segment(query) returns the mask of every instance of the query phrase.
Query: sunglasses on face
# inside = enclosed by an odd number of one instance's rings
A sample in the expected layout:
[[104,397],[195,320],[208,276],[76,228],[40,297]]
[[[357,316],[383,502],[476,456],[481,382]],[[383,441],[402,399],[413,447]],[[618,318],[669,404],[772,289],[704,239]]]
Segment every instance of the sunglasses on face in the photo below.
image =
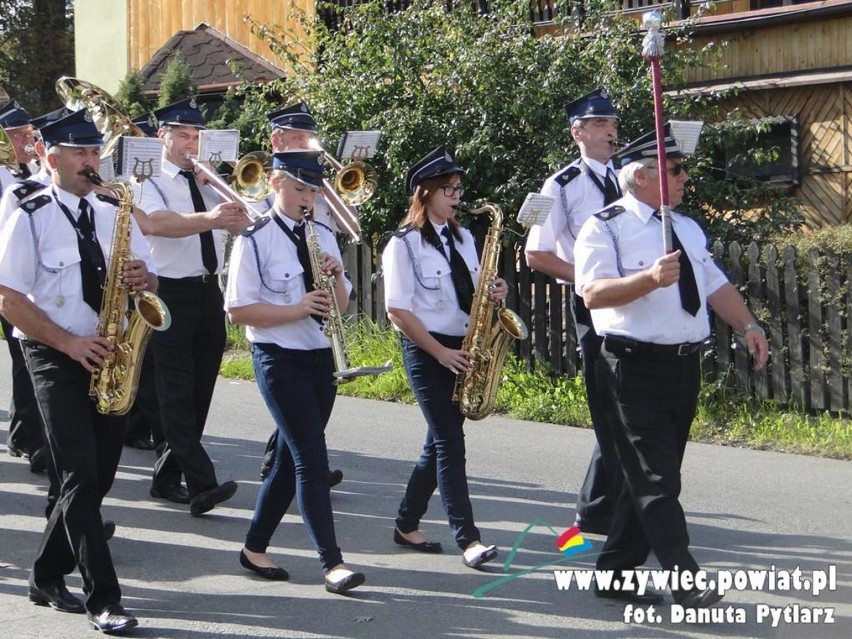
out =
[[[686,170],[686,168],[683,163],[677,163],[672,166],[667,168],[668,173],[676,178],[678,176]],[[656,170],[659,168],[656,166],[652,166],[651,169]]]
[[464,185],[458,184],[460,185],[453,186],[447,185],[440,187],[446,197],[452,197],[457,194],[460,198],[464,194],[465,190]]

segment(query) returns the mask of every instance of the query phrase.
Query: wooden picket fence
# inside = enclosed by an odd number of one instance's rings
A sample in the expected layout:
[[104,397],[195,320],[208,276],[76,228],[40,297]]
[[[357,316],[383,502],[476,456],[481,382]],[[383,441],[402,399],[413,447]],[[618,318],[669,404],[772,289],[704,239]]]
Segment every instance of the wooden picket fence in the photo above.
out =
[[[717,241],[713,247],[714,258],[748,301],[750,307],[766,329],[771,349],[770,363],[763,371],[754,371],[747,352],[728,326],[715,318],[703,360],[705,380],[726,383],[748,395],[809,411],[849,412],[852,383],[852,255],[821,254],[815,250],[800,258],[793,246],[782,247],[750,245],[744,249],[736,242],[726,246]],[[515,354],[532,367],[536,362],[546,365],[554,374],[574,376],[581,370],[573,320],[568,309],[569,289],[527,266],[521,247],[504,248],[503,273],[511,289],[507,301],[529,327],[530,339],[514,344]],[[380,260],[369,245],[352,246],[345,252],[346,269],[352,275],[357,294],[348,311],[370,317],[380,325],[387,325],[383,304],[383,282],[377,268]]]

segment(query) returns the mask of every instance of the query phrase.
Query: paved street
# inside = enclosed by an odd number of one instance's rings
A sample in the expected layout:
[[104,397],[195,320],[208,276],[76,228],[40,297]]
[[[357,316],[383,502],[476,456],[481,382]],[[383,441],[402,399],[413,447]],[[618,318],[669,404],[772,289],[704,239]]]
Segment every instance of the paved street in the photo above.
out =
[[[669,606],[660,607],[658,624],[624,623],[625,604],[604,602],[585,592],[557,590],[552,568],[590,569],[603,539],[591,535],[592,553],[568,559],[559,554],[554,539],[572,523],[575,497],[593,444],[591,431],[493,417],[467,426],[468,468],[476,518],[485,542],[499,545],[502,555],[480,572],[462,566],[436,495],[423,529],[428,537],[443,542],[444,555],[421,555],[395,547],[391,539],[394,514],[425,431],[417,407],[339,397],[328,431],[332,467],[344,470],[345,481],[332,492],[337,534],[346,562],[367,574],[367,584],[345,597],[324,592],[319,564],[298,515],[289,514],[275,535],[270,552],[291,574],[291,582],[275,583],[259,580],[239,566],[238,557],[257,493],[259,458],[272,425],[254,384],[219,379],[205,441],[221,479],[236,479],[241,487],[234,499],[201,518],[190,517],[188,508],[148,497],[153,453],[125,448],[115,486],[105,502],[104,517],[117,521],[117,533],[110,546],[124,594],[123,604],[138,616],[141,624],[133,636],[154,638],[263,637],[429,638],[436,637],[696,637],[847,638],[852,630],[852,463],[698,444],[688,446],[682,493],[696,559],[708,569],[768,569],[836,572],[837,589],[815,597],[803,592],[745,590],[729,593],[720,606],[732,619],[700,624],[673,623]],[[30,474],[27,463],[6,454],[7,423],[1,424],[0,449],[0,636],[12,638],[92,638],[84,617],[33,606],[26,598],[27,571],[44,526],[45,476]],[[802,626],[782,617],[773,629],[771,616],[758,622],[757,614],[786,608],[790,615],[817,607],[833,609],[834,623]],[[8,422],[7,404],[10,393],[8,351],[0,346],[0,422]],[[67,579],[71,591],[80,594],[80,579],[76,573]],[[495,581],[510,574],[519,575],[496,586]]]

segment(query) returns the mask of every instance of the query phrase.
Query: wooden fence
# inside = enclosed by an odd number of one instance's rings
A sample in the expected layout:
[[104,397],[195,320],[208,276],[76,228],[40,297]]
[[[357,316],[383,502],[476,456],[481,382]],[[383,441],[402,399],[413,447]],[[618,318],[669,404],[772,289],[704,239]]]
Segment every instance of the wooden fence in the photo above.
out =
[[[744,249],[737,242],[726,247],[718,241],[713,248],[714,257],[748,301],[750,307],[766,329],[771,349],[770,364],[762,371],[753,371],[748,354],[727,325],[716,319],[703,359],[705,379],[729,384],[751,396],[774,400],[782,406],[795,406],[810,411],[849,412],[852,385],[852,255],[823,255],[814,250],[800,258],[792,246],[780,249],[773,246],[750,245]],[[511,247],[504,250],[503,265],[516,264],[516,269],[502,269],[511,289],[506,303],[518,313],[530,329],[530,339],[515,344],[515,354],[531,366],[538,361],[557,374],[575,376],[580,368],[574,325],[568,307],[568,288],[527,267],[522,249]],[[383,306],[383,282],[376,268],[379,261],[370,246],[350,246],[345,253],[346,266],[353,279],[357,295],[347,311],[369,317],[381,325],[387,324]]]

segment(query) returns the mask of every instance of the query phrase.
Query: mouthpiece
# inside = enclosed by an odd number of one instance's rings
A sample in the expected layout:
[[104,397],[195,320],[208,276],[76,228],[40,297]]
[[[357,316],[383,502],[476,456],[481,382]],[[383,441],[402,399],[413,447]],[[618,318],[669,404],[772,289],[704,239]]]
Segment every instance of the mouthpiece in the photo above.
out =
[[99,174],[95,170],[90,167],[86,167],[78,173],[85,176],[90,182],[96,186],[103,186],[103,180]]

